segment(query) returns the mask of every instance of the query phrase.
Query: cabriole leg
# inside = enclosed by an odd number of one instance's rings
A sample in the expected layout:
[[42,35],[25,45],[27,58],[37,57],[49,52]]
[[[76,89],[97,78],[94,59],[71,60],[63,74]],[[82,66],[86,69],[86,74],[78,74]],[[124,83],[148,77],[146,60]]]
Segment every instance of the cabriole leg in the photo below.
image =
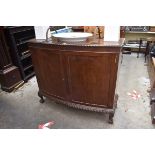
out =
[[113,124],[113,121],[114,113],[109,113],[109,118],[108,123]]
[[42,94],[39,92],[38,91],[38,95],[40,98],[40,103],[44,103],[45,101]]

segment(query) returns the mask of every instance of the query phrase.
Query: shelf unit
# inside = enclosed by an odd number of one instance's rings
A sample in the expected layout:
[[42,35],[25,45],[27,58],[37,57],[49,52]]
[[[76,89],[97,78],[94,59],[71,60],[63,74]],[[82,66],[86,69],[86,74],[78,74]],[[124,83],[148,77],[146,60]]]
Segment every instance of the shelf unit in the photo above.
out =
[[155,36],[155,32],[148,31],[146,32],[142,31],[144,32],[140,31],[142,32],[138,31],[128,31],[130,32],[125,32],[125,38],[126,42],[127,42],[131,40],[140,40],[140,38],[154,38]]
[[8,43],[11,48],[10,54],[12,59],[13,63],[14,64],[19,67],[21,76],[24,81],[26,81],[31,77],[35,75],[33,67],[31,58],[31,54],[28,48],[28,41],[35,38],[35,34],[34,27],[32,26],[17,26],[19,27],[11,26],[7,26],[9,27],[5,27],[6,31],[6,35],[8,40]]
[[22,85],[23,83],[23,82],[20,75],[19,68],[16,66],[12,64],[12,61],[10,55],[10,49],[7,43],[5,34],[5,30],[3,26],[0,26],[0,81],[1,89],[7,92],[11,92],[12,91],[16,88]]
[[150,31],[144,32],[146,31],[129,31],[124,33],[129,33],[142,34],[155,34],[155,32]]
[[[149,38],[154,38],[155,36],[155,32],[153,32],[151,28],[153,27],[146,26],[148,27],[144,26],[137,27],[139,26],[136,27],[140,29],[139,30],[135,30],[134,32],[134,27],[133,25],[133,29],[131,25],[130,28],[132,30],[128,31],[124,30],[127,28],[123,27],[122,26],[123,30],[125,39],[126,45],[123,46],[127,48],[130,48],[137,51],[138,50],[139,50],[139,44],[138,46],[136,45],[141,43],[140,42],[140,41],[142,38],[146,40]],[[144,49],[147,47],[143,47],[142,45],[142,49]],[[128,46],[127,44],[132,44]],[[146,27],[145,31],[144,28],[144,27]],[[145,40],[144,42],[146,42]]]

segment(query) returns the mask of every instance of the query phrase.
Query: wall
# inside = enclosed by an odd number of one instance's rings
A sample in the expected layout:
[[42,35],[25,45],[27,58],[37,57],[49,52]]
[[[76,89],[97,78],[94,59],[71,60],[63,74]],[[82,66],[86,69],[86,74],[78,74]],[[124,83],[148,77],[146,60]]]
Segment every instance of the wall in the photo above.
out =
[[105,26],[104,33],[104,41],[118,41],[120,38],[120,26]]
[[[49,27],[50,26],[35,26],[34,29],[35,29],[35,33],[36,39],[46,39],[46,32]],[[50,36],[50,34],[47,35]]]

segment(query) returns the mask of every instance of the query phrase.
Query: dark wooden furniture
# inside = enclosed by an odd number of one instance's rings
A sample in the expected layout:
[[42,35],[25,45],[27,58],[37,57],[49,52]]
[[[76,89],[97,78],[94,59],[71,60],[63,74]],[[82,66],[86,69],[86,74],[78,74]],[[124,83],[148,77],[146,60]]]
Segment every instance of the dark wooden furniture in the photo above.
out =
[[116,84],[118,71],[119,59],[121,48],[122,42],[105,42],[101,39],[91,39],[85,43],[73,44],[66,44],[55,42],[46,42],[42,40],[37,40],[31,41],[29,45],[32,56],[33,63],[38,83],[39,88],[39,92],[38,94],[41,98],[40,103],[44,102],[43,95],[50,98],[57,102],[63,103],[69,106],[81,109],[109,113],[109,123],[113,123],[113,118],[117,102],[118,96],[116,93]]
[[151,29],[150,28],[149,26],[125,26],[125,30],[128,32],[132,32],[130,31],[137,32],[147,32]]
[[66,28],[64,27],[66,26],[50,26],[50,31],[56,31],[62,29]]
[[155,88],[155,58],[154,58],[150,56],[148,61],[150,62],[148,63],[149,71],[150,83],[151,89]]
[[10,92],[18,85],[22,82],[18,67],[17,67],[13,65],[9,54],[9,50],[10,50],[7,44],[5,36],[4,28],[2,27],[0,27],[0,79],[1,89],[5,91]]
[[155,124],[155,58],[151,57],[149,57],[148,62],[148,70],[150,81],[151,88],[150,93],[150,99],[151,111],[151,115],[152,123]]
[[142,31],[126,31],[125,34],[126,41],[131,40],[140,40],[140,38],[144,38],[155,37],[155,32],[147,31],[148,32]]
[[[137,58],[139,57],[139,53],[144,53],[145,57],[145,62],[146,60],[147,55],[148,57],[148,44],[149,44],[148,42],[146,46],[142,46],[140,45],[144,45],[142,44],[140,44],[148,39],[146,38],[152,37],[150,38],[155,37],[155,32],[150,31],[148,26],[125,26],[125,39],[127,44],[131,44],[129,43],[134,42],[135,42],[135,46],[133,46],[133,43],[132,44],[132,46],[126,46],[125,44],[124,49],[124,50],[126,49],[130,51],[131,52],[137,52]],[[138,47],[137,45],[138,43]]]
[[151,116],[152,124],[155,124],[155,89],[154,87],[151,91],[150,98],[151,98],[150,102],[151,108]]
[[143,53],[145,57],[145,61],[146,63],[146,58],[149,53],[149,48],[148,50],[149,45],[149,41],[148,43],[147,38],[140,38],[136,40],[131,40],[125,41],[127,42],[123,45],[123,49],[124,51],[127,50],[131,52],[129,53],[133,52],[137,52],[137,58],[139,58],[139,53]]
[[35,38],[35,34],[34,27],[32,26],[17,26],[19,27],[11,26],[12,27],[8,26],[10,27],[5,27],[7,40],[11,50],[10,49],[10,53],[13,63],[14,64],[19,67],[20,73],[23,80],[26,81],[35,74],[34,71],[31,58],[31,54],[29,51],[27,42],[31,39]]
[[72,31],[75,32],[84,32],[84,26],[70,26],[72,27]]
[[140,38],[139,45],[139,50],[137,54],[138,59],[139,57],[139,53],[144,53],[145,58],[145,62],[146,62],[146,58],[149,53],[149,48],[148,50],[149,46],[149,41],[148,43],[147,38]]
[[120,26],[120,38],[125,38],[125,26]]
[[155,32],[155,26],[150,26],[150,32]]

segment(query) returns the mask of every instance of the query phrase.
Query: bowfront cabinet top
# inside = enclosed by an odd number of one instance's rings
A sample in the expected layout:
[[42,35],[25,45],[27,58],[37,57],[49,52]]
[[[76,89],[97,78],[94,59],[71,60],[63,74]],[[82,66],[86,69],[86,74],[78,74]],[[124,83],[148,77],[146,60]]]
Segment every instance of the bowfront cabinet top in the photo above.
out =
[[0,26],[0,79],[1,89],[5,91],[10,92],[16,88],[14,87],[20,86],[18,85],[22,83],[22,82],[18,68],[18,67],[13,65],[12,62],[10,55],[10,49],[8,45],[7,38],[5,34],[5,30],[3,26]]
[[120,38],[119,41],[105,41],[102,39],[98,39],[91,37],[93,38],[87,39],[87,41],[85,42],[70,43],[66,43],[60,42],[59,41],[55,39],[56,40],[52,39],[54,40],[50,39],[47,43],[47,41],[41,39],[35,40],[37,39],[32,39],[29,43],[29,45],[34,45],[34,43],[36,47],[36,45],[53,46],[61,46],[65,47],[65,46],[69,47],[67,46],[74,47],[72,46],[77,47],[120,47],[122,46],[124,42],[124,38]]

